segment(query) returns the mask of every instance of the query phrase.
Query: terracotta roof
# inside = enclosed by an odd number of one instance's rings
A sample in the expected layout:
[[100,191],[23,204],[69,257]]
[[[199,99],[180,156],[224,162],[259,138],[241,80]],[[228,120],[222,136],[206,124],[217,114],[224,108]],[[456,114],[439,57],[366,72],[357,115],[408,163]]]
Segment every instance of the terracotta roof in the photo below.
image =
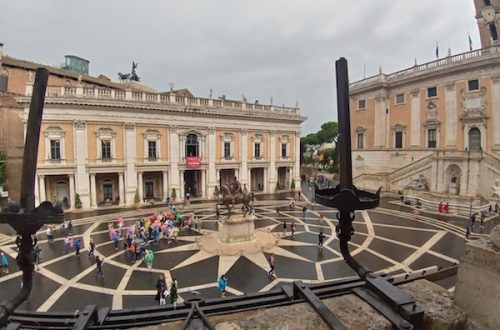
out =
[[[13,58],[9,56],[3,56],[0,61],[1,61],[2,65],[21,68],[29,70],[35,70],[40,67],[48,69],[51,74],[63,77],[71,78],[77,80],[80,74],[76,72],[71,71],[47,65],[19,59]],[[126,89],[128,85],[121,83],[117,83],[87,75],[82,75],[82,81],[101,86],[110,88],[119,89]]]

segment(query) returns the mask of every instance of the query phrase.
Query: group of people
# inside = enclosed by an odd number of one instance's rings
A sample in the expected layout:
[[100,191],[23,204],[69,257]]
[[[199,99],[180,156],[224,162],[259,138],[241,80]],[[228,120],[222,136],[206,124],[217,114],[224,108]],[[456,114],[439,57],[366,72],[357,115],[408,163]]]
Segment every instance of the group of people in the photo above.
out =
[[170,285],[170,289],[168,285],[167,280],[163,274],[160,274],[158,281],[157,279],[156,288],[157,292],[155,297],[155,301],[156,301],[161,305],[166,305],[167,300],[176,308],[178,298],[177,287],[177,280],[173,277]]
[[438,213],[449,213],[449,202],[443,203],[445,202],[440,202],[438,205]]

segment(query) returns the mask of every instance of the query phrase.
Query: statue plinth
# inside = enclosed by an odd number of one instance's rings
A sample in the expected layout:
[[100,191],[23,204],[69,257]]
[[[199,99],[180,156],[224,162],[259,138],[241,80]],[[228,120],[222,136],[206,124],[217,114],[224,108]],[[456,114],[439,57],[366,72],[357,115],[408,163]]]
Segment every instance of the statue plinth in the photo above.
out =
[[255,226],[254,221],[255,217],[252,215],[246,215],[244,218],[242,214],[233,214],[231,217],[223,220],[219,223],[218,238],[220,242],[225,243],[234,243],[245,242],[250,241],[255,239]]

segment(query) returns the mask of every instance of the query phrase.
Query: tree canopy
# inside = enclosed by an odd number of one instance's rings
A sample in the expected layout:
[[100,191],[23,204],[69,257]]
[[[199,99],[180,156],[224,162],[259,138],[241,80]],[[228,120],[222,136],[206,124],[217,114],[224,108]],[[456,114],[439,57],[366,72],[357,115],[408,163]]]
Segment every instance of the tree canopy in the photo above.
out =
[[321,129],[318,132],[309,134],[305,137],[301,138],[301,144],[308,145],[315,145],[322,144],[328,142],[336,142],[336,138],[338,134],[338,122],[329,121],[321,125]]

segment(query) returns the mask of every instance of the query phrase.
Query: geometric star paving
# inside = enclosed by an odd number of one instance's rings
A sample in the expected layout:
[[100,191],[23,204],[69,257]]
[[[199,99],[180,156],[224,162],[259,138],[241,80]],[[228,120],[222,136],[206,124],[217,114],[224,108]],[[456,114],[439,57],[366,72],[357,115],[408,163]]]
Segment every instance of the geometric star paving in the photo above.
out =
[[[202,226],[200,232],[192,230],[181,231],[177,241],[170,244],[165,240],[151,247],[155,252],[153,268],[150,273],[142,261],[130,261],[127,252],[122,250],[122,240],[117,251],[109,239],[107,225],[121,214],[125,217],[126,226],[142,216],[153,213],[154,209],[124,212],[115,214],[86,218],[74,222],[74,237],[81,237],[84,243],[80,257],[63,253],[63,238],[59,230],[55,230],[55,243],[47,244],[43,231],[38,234],[43,258],[39,272],[35,272],[32,298],[20,308],[40,311],[81,309],[87,304],[108,305],[115,309],[154,305],[155,285],[159,274],[164,273],[169,283],[173,276],[178,282],[180,300],[198,292],[206,297],[218,297],[217,280],[223,273],[228,275],[227,295],[239,295],[248,292],[267,291],[284,283],[296,280],[312,283],[355,276],[354,272],[345,264],[339,250],[338,241],[335,235],[336,211],[322,206],[315,206],[307,211],[304,217],[300,206],[289,211],[287,201],[278,201],[256,202],[255,230],[268,231],[280,237],[278,244],[272,250],[276,256],[275,269],[277,278],[269,278],[268,251],[256,253],[243,253],[232,256],[221,256],[199,249],[196,241],[199,236],[213,233],[218,227],[213,205],[197,206],[193,205],[180,213],[194,212],[201,220]],[[354,223],[355,234],[349,243],[352,255],[364,266],[376,272],[387,273],[406,272],[435,265],[445,267],[457,262],[463,252],[464,240],[455,227],[452,231],[447,223],[446,228],[433,219],[380,208],[374,210],[357,212]],[[20,287],[21,273],[11,258],[9,267],[12,273],[0,277],[0,290],[2,297],[13,296]],[[96,244],[96,254],[106,258],[103,268],[104,278],[95,277],[95,263],[87,257],[86,246],[91,237]],[[15,245],[11,241],[0,249],[14,259],[16,255]],[[326,235],[323,249],[317,248],[318,234],[321,230]],[[292,222],[296,224],[295,238],[291,238],[289,229]],[[287,222],[287,235],[283,236],[283,221]],[[276,204],[283,206],[277,215]],[[320,213],[324,214],[324,220],[320,220]]]

